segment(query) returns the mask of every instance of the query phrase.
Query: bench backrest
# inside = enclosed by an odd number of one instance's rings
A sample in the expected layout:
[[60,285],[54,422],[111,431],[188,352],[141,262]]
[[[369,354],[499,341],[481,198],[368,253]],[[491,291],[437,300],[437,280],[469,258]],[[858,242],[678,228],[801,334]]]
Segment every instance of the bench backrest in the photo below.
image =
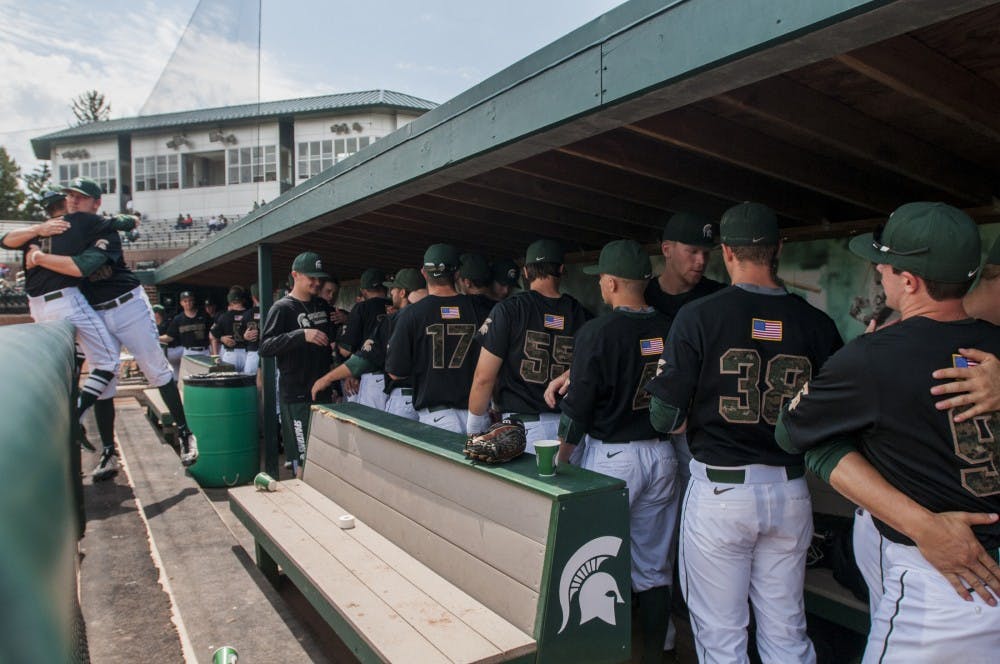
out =
[[354,404],[313,408],[304,480],[409,553],[538,641],[540,661],[580,656],[590,661],[620,661],[629,648],[629,563],[627,494],[621,481],[569,467],[552,479],[537,477],[533,457],[526,456],[499,467],[472,465],[461,453],[465,437]]

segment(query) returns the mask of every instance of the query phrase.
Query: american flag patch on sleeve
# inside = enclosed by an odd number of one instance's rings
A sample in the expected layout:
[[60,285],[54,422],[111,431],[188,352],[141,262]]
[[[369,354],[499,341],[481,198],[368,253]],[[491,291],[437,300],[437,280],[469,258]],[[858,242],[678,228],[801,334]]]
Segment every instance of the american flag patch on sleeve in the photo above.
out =
[[656,338],[640,340],[640,351],[642,356],[661,355],[663,351],[664,345],[662,336]]
[[977,362],[970,360],[960,354],[952,354],[952,360],[954,368],[969,368],[973,367],[978,366]]
[[754,318],[752,321],[751,335],[752,339],[774,341],[781,341],[783,332],[782,321],[777,321]]
[[440,306],[441,319],[460,319],[460,311],[459,307],[455,306]]
[[544,318],[543,323],[544,327],[550,329],[563,330],[565,325],[564,317],[559,315],[549,314],[544,314]]

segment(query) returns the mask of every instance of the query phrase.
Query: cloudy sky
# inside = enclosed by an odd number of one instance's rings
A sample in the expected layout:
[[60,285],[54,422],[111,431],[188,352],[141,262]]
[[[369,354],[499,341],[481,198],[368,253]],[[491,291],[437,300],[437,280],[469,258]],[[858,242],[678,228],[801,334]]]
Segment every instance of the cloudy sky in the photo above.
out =
[[[115,117],[253,101],[257,99],[257,0],[104,0],[86,5],[60,0],[0,0],[0,98],[5,102],[0,118],[0,141],[27,172],[38,164],[31,151],[29,139],[74,124],[70,100],[91,88],[105,93]],[[271,100],[379,88],[400,91],[440,103],[618,5],[622,0],[443,0],[360,2],[337,0],[261,0],[260,100]]]

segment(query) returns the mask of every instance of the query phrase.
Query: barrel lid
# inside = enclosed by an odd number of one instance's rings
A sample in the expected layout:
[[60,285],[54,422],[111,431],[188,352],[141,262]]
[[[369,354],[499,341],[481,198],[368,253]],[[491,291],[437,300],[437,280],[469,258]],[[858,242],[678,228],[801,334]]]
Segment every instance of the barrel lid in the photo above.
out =
[[237,387],[256,386],[256,376],[244,374],[236,372],[215,372],[211,373],[202,373],[190,375],[184,378],[185,385],[204,387]]

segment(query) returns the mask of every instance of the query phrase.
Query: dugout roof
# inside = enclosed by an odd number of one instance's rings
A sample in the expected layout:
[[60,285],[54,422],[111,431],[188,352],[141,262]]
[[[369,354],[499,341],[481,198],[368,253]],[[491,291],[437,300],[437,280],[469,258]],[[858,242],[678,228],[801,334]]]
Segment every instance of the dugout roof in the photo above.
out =
[[258,243],[273,245],[273,279],[283,279],[295,254],[308,249],[319,252],[343,280],[354,278],[367,266],[419,266],[425,246],[444,240],[490,257],[521,256],[527,244],[540,235],[561,239],[579,259],[620,236],[654,243],[671,211],[690,210],[716,217],[732,203],[754,199],[777,209],[787,240],[842,236],[869,229],[902,202],[939,199],[966,209],[980,222],[1000,221],[995,199],[1000,168],[1000,3],[977,0],[632,0],[515,64],[266,205],[237,226],[197,246],[157,270],[157,281],[197,284],[244,283],[255,279]]

